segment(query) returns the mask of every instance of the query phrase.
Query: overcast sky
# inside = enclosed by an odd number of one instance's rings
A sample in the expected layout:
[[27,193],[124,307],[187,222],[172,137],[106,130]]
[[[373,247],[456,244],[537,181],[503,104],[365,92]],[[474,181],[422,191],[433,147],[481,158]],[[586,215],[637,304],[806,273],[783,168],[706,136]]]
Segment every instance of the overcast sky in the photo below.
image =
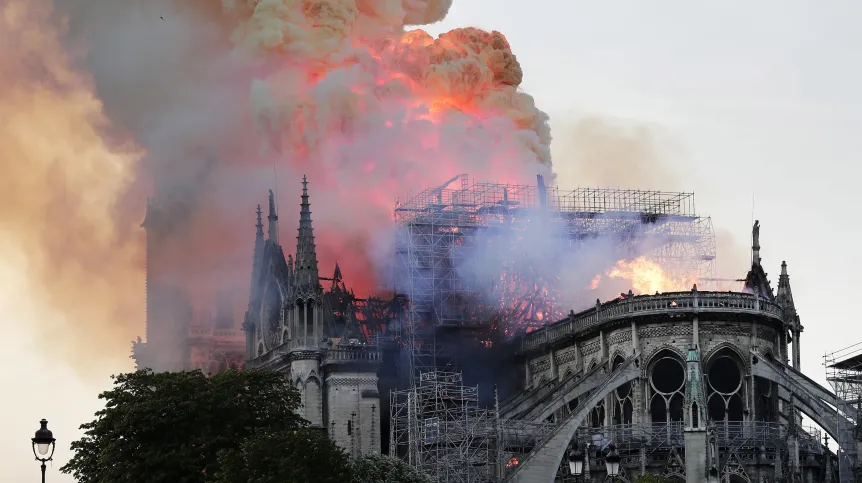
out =
[[[712,216],[717,232],[731,234],[738,244],[722,243],[727,258],[741,260],[737,272],[723,276],[745,276],[752,212],[761,221],[762,261],[775,287],[782,259],[788,263],[796,305],[806,328],[802,341],[803,370],[816,380],[824,382],[823,354],[862,340],[852,303],[859,288],[855,234],[859,164],[858,134],[862,125],[862,70],[857,66],[862,32],[857,26],[862,8],[857,2],[833,0],[827,3],[794,1],[722,2],[651,1],[457,0],[447,21],[430,29],[433,33],[468,25],[504,32],[525,71],[524,90],[534,95],[539,106],[551,114],[556,143],[564,144],[569,127],[581,116],[590,115],[648,126],[660,142],[659,155],[648,160],[663,177],[635,176],[649,183],[642,185],[620,173],[627,187],[694,190],[700,214]],[[29,455],[29,439],[40,417],[59,419],[54,426],[63,447],[48,479],[52,482],[72,482],[56,471],[68,456],[68,443],[77,424],[89,418],[98,405],[94,396],[108,381],[79,381],[63,361],[34,360],[27,349],[37,343],[15,320],[5,319],[1,328],[21,335],[1,342],[0,385],[17,389],[18,394],[4,395],[6,414],[16,413],[0,431],[4,462],[0,477],[3,483],[38,477],[38,465]],[[567,162],[564,149],[554,149],[562,186],[611,184],[607,177]],[[7,301],[14,296],[14,281],[5,280]],[[9,435],[27,433],[13,442]]]

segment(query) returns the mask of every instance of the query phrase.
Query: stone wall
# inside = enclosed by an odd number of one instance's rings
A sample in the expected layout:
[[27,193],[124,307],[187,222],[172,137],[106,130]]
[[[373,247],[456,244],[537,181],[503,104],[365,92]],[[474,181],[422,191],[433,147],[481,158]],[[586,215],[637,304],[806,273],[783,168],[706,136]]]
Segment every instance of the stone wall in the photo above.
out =
[[380,453],[380,400],[377,375],[372,372],[336,372],[327,374],[325,382],[326,398],[327,430],[332,440],[350,454],[356,456],[369,453]]

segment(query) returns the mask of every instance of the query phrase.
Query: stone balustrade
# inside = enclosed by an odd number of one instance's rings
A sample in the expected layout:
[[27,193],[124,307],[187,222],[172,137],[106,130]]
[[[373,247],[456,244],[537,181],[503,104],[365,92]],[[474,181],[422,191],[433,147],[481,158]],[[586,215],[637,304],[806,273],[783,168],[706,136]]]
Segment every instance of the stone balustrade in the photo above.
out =
[[324,354],[323,364],[331,364],[355,362],[368,362],[379,363],[382,359],[382,354],[375,345],[360,345],[356,346],[334,346],[328,349]]
[[736,313],[767,317],[780,323],[782,319],[782,310],[778,304],[752,294],[733,292],[700,292],[694,290],[687,292],[678,292],[653,295],[643,295],[614,300],[577,314],[571,313],[567,318],[522,336],[520,351],[529,351],[574,335],[598,328],[604,325],[639,317],[659,315]]

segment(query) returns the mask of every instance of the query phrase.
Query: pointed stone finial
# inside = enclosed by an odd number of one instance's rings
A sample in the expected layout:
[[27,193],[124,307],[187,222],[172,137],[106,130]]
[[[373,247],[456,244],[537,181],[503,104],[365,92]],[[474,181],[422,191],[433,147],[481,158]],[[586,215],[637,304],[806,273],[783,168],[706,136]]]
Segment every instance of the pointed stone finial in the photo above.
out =
[[319,285],[319,276],[315,242],[313,231],[308,191],[308,179],[304,175],[302,181],[303,189],[301,199],[301,206],[297,240],[296,257],[296,277],[298,290],[305,294],[311,294],[316,291]]
[[273,192],[270,188],[269,193],[269,209],[268,222],[269,220],[268,238],[277,244],[278,242],[278,231],[277,224],[278,218],[275,206],[275,197]]
[[258,203],[256,214],[257,214],[256,233],[256,238],[262,239],[263,237],[262,211],[261,207]]
[[784,276],[788,275],[787,270],[787,266],[786,261],[782,261],[781,268],[781,275]]
[[760,255],[760,250],[759,235],[760,229],[759,220],[755,220],[752,230],[752,265],[760,265],[761,260]]

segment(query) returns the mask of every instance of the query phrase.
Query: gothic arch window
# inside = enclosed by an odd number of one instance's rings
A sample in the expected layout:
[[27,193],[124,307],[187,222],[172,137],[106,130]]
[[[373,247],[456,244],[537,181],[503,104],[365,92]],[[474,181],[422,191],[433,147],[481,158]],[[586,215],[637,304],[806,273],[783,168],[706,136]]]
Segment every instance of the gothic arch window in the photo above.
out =
[[683,421],[684,396],[686,375],[683,362],[679,355],[669,350],[663,350],[655,355],[650,363],[648,385],[650,415],[653,423],[666,423]]
[[[632,424],[633,409],[632,386],[631,382],[627,382],[616,389],[613,394],[612,400],[614,404],[613,409],[613,424]],[[619,353],[613,360],[612,370],[614,371],[626,361]]]
[[268,350],[272,350],[279,345],[281,330],[282,306],[281,292],[277,284],[273,281],[267,284],[263,297],[260,324],[263,333],[264,341]]
[[706,373],[707,387],[707,409],[710,421],[742,421],[744,417],[744,382],[742,366],[735,352],[730,349],[721,349],[709,358],[707,365]]
[[[604,399],[595,405],[588,415],[587,426],[593,428],[601,427],[604,425],[605,411],[605,404]],[[593,371],[597,365],[597,361],[594,359],[589,362],[587,373]]]

